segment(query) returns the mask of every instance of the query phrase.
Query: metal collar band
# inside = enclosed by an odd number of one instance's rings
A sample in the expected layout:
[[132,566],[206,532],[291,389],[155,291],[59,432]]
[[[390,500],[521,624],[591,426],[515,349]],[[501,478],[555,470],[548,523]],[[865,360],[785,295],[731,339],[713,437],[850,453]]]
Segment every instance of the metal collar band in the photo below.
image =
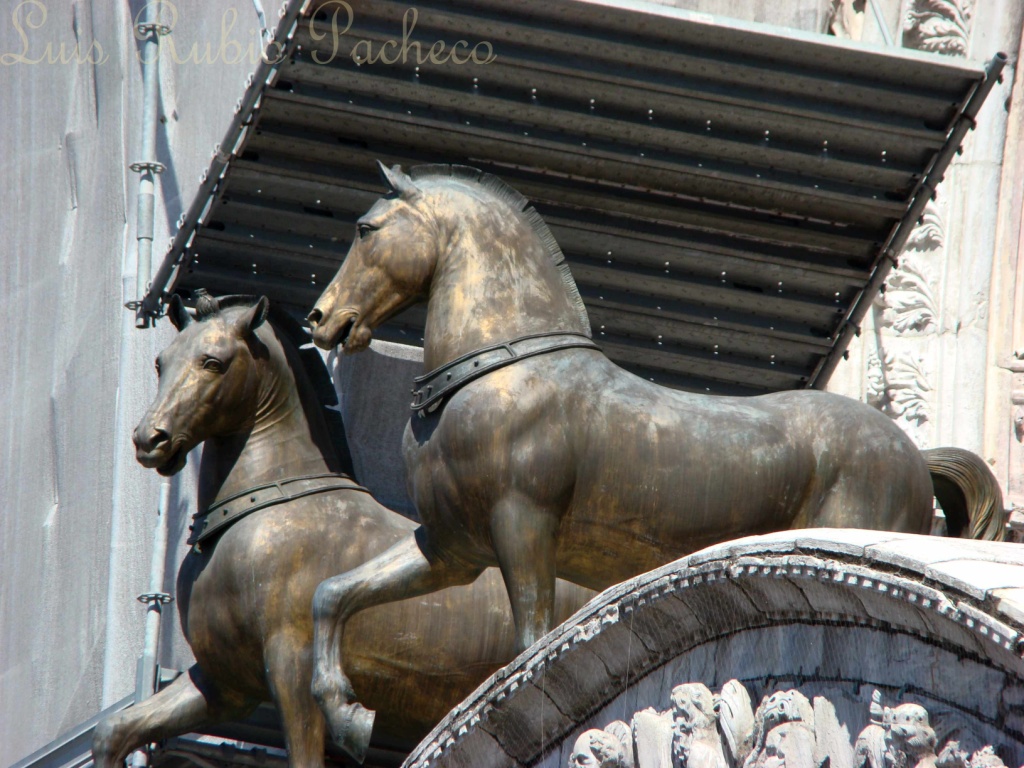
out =
[[226,498],[194,516],[188,544],[199,544],[246,515],[259,510],[307,496],[334,490],[352,490],[369,493],[369,491],[344,475],[324,474],[291,478],[247,489]]
[[600,347],[587,336],[579,333],[556,331],[523,336],[509,341],[476,350],[460,357],[424,375],[414,379],[413,400],[410,407],[422,416],[436,409],[444,398],[465,384],[487,373],[522,359],[563,349],[574,348],[588,348],[600,351]]

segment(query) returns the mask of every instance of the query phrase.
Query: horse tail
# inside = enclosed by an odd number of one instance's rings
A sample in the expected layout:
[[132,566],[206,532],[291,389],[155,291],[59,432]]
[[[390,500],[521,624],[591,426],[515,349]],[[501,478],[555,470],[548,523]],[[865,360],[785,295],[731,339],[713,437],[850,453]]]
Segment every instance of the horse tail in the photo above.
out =
[[948,536],[997,541],[1003,540],[1005,534],[1006,512],[1003,506],[1003,496],[997,480],[985,462],[977,454],[959,448],[945,447],[922,451],[932,479],[934,494],[945,514]]

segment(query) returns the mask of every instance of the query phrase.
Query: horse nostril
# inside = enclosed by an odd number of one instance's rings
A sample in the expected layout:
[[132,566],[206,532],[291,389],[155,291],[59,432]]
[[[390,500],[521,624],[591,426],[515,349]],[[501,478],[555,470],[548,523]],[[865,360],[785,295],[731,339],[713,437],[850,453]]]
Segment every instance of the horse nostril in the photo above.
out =
[[166,430],[159,428],[154,428],[149,435],[144,436],[137,430],[133,436],[136,447],[144,450],[151,451],[157,448],[170,440],[170,435]]
[[323,312],[318,308],[314,308],[307,317],[307,321],[309,322],[312,327],[316,327],[323,319]]

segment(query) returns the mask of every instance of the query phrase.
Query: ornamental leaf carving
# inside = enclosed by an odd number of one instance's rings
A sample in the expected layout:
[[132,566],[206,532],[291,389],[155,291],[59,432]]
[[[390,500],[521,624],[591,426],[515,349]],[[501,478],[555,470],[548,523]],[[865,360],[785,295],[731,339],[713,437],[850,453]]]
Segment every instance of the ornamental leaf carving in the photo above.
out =
[[968,42],[972,12],[972,0],[912,0],[907,16],[903,39],[903,46],[953,56],[967,56]]
[[871,354],[867,364],[867,402],[896,419],[902,418],[919,426],[930,419],[930,387],[922,358],[896,358],[893,354]]
[[937,208],[932,200],[925,207],[919,224],[912,232],[905,247],[910,250],[931,251],[938,249],[943,245],[945,238],[945,233],[943,224]]
[[926,266],[906,257],[886,281],[886,288],[882,301],[886,310],[883,316],[883,323],[890,326],[898,333],[905,333],[909,331],[923,331],[936,322],[937,312],[936,301],[931,288],[929,275]]

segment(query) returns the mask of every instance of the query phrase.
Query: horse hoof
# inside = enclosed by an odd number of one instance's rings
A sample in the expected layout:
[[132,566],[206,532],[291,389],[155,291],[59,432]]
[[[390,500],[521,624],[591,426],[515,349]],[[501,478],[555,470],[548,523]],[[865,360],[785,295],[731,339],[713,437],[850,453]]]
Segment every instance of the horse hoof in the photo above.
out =
[[345,726],[336,736],[336,740],[340,747],[361,765],[364,761],[370,744],[370,740],[376,712],[367,709],[357,702],[346,706],[346,711],[344,717],[346,721]]

